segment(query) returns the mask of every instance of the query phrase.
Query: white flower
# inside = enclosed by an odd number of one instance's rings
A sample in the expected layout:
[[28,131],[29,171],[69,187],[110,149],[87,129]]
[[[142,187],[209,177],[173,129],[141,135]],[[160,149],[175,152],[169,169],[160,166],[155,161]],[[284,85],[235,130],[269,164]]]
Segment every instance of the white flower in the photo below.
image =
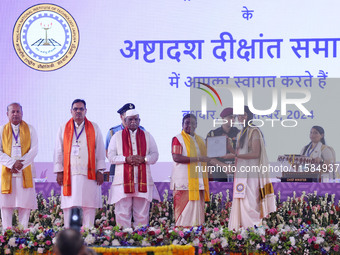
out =
[[109,246],[110,243],[106,240],[103,242],[103,246]]
[[151,244],[145,240],[142,241],[142,246],[151,246]]
[[17,245],[15,241],[17,240],[15,239],[17,238],[13,237],[9,239],[8,244],[8,245],[12,247],[16,247]]
[[273,244],[277,243],[279,239],[277,236],[273,236],[270,238],[270,242]]
[[214,233],[213,232],[210,236],[211,239],[215,239],[216,237]]
[[200,242],[198,238],[197,238],[193,240],[193,244],[194,246],[198,246],[198,245]]
[[37,235],[37,239],[40,240],[44,240],[45,239],[45,235],[43,233],[39,233],[41,234]]
[[115,238],[112,242],[112,246],[120,246],[120,242],[116,239]]
[[265,235],[265,231],[263,227],[259,227],[255,229],[255,233],[256,233],[261,236],[264,236]]
[[304,241],[308,240],[310,238],[309,234],[305,234],[303,237]]
[[62,220],[58,218],[54,221],[55,226],[56,225],[58,225],[59,223],[59,226],[62,222]]
[[187,242],[183,237],[180,242],[182,244],[187,244]]
[[56,238],[55,236],[52,240],[52,243],[55,244],[56,242]]
[[316,244],[320,244],[324,242],[324,239],[321,237],[317,237],[316,241],[315,242]]
[[123,229],[123,232],[130,233],[130,234],[133,233],[133,229],[131,228],[127,228]]
[[90,232],[90,233],[95,234],[97,233],[97,229],[93,227]]
[[291,231],[291,227],[287,225],[286,224],[282,230],[284,232],[290,232]]
[[40,247],[37,249],[37,252],[41,254],[44,253],[44,248]]
[[241,233],[241,236],[245,239],[249,238],[248,237],[248,232],[244,229],[242,229],[240,235]]
[[104,233],[105,235],[110,236],[111,236],[112,232],[111,230],[105,230]]
[[37,228],[36,227],[32,227],[31,229],[30,227],[30,231],[33,235],[34,234],[37,232]]
[[172,244],[175,245],[177,245],[179,241],[176,239],[175,239]]
[[84,240],[85,243],[89,245],[93,244],[95,240],[95,239],[90,233],[89,236],[88,234]]
[[291,243],[291,246],[295,246],[295,244],[296,242],[294,237],[292,235],[289,239]]
[[221,244],[222,248],[224,248],[228,246],[228,242],[227,242],[226,238],[222,237],[221,240],[222,240]]
[[330,249],[330,247],[324,247],[324,249],[328,252]]
[[133,244],[135,241],[132,239],[131,238],[128,242],[131,244]]

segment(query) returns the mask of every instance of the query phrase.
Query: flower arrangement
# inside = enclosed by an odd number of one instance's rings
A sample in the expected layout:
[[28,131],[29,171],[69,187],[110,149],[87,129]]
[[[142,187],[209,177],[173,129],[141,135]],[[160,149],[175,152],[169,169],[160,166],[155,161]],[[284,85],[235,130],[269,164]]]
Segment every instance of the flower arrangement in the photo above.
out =
[[[335,204],[334,195],[319,196],[315,193],[311,194],[303,193],[301,197],[294,195],[286,201],[279,202],[277,211],[271,214],[263,220],[262,226],[234,231],[230,231],[227,227],[231,205],[227,190],[227,196],[224,200],[221,194],[212,194],[210,202],[206,202],[206,223],[202,226],[198,226],[189,228],[175,227],[173,217],[173,202],[166,191],[163,197],[163,201],[152,203],[150,211],[150,225],[134,229],[130,228],[122,229],[115,225],[114,207],[107,204],[107,197],[103,197],[104,207],[97,211],[95,227],[88,229],[81,229],[85,244],[89,246],[107,248],[112,246],[135,247],[149,247],[175,245],[192,245],[197,247],[199,254],[209,253],[214,254],[262,252],[266,254],[325,254],[340,253],[340,238],[339,221],[340,213],[339,204]],[[60,207],[60,196],[52,194],[45,200],[42,195],[38,194],[38,210],[32,211],[28,230],[17,227],[6,230],[4,234],[0,234],[0,254],[10,254],[21,251],[44,253],[52,250],[56,235],[63,227],[63,216]]]

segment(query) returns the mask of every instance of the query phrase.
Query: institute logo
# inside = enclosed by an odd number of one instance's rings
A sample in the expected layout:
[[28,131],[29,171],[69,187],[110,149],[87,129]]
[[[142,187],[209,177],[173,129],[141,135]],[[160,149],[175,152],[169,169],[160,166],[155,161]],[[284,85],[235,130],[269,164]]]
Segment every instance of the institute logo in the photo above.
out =
[[13,46],[19,58],[28,66],[36,70],[43,71],[51,71],[56,70],[66,65],[73,57],[78,49],[79,41],[79,31],[76,23],[72,16],[64,9],[59,6],[51,4],[40,4],[31,7],[21,14],[14,26],[13,35]]
[[238,192],[243,192],[245,187],[242,183],[238,183],[240,184],[237,184],[236,189]]

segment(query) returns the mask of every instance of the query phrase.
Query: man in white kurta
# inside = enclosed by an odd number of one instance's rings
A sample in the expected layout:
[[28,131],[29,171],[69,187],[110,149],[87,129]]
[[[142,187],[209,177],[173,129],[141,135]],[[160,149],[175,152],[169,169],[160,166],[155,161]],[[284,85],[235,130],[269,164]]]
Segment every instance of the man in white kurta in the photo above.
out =
[[[37,205],[35,187],[33,179],[35,176],[35,171],[33,162],[38,152],[38,141],[35,129],[30,125],[22,121],[22,108],[20,104],[16,103],[13,103],[7,107],[7,115],[9,119],[9,123],[0,127],[0,162],[4,172],[4,168],[11,173],[11,191],[6,192],[2,190],[0,194],[0,202],[2,223],[3,233],[7,228],[12,226],[12,215],[14,209],[18,209],[20,225],[27,229],[31,209],[37,209]],[[29,149],[24,155],[21,150],[23,146],[22,142],[25,139],[23,129],[24,125],[29,131],[29,135],[27,132],[26,136],[30,135],[30,142]],[[23,175],[23,170],[30,167],[31,179],[31,187],[24,188]],[[11,152],[8,154],[5,153],[4,143],[6,139],[11,139]],[[20,130],[22,130],[21,135]]]
[[[101,132],[97,124],[93,122],[89,122],[85,117],[86,113],[86,104],[84,100],[76,99],[72,104],[71,113],[73,118],[68,122],[60,127],[58,131],[54,159],[54,172],[57,173],[57,182],[62,186],[61,197],[61,207],[64,212],[64,224],[65,228],[69,228],[70,224],[71,210],[72,207],[81,207],[83,211],[83,226],[88,228],[94,226],[95,212],[96,208],[102,208],[101,187],[104,180],[103,173],[106,169],[105,162],[105,149]],[[69,122],[73,125],[74,130],[70,143],[69,161],[70,169],[70,185],[69,194],[65,193],[66,178],[64,166],[65,166],[65,136]],[[93,148],[88,148],[88,138],[90,135],[85,127],[85,123],[90,123],[93,127],[95,138]],[[95,153],[95,172],[90,179],[89,151]]]
[[[140,119],[137,111],[133,109],[126,112],[126,118],[127,128],[116,133],[111,140],[108,149],[108,156],[110,163],[116,165],[116,170],[113,182],[111,187],[109,199],[109,204],[115,204],[115,212],[117,224],[125,228],[130,228],[131,224],[132,214],[134,221],[133,226],[136,227],[140,225],[147,225],[149,221],[149,214],[150,204],[154,195],[155,189],[150,169],[150,164],[155,164],[159,157],[157,146],[154,139],[150,133],[139,128]],[[129,155],[124,154],[124,148],[129,147],[130,151]],[[144,142],[139,142],[140,137],[145,135]],[[139,145],[144,143],[144,149],[140,149]],[[141,167],[145,167],[145,172],[140,171]],[[131,177],[128,185],[127,175]],[[141,180],[141,175],[144,175],[144,181]],[[139,185],[143,182],[143,188]],[[126,190],[127,186],[129,186],[130,190]],[[128,138],[125,141],[124,137]],[[128,145],[126,141],[129,141]]]

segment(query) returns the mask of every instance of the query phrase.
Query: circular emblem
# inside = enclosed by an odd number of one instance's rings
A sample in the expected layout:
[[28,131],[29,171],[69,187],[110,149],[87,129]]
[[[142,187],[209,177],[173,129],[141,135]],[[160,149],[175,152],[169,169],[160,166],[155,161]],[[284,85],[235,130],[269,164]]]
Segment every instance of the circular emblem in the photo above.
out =
[[76,23],[72,16],[64,9],[56,5],[48,4],[40,4],[31,7],[21,14],[14,27],[13,34],[13,42],[14,48],[18,56],[25,64],[34,69],[41,71],[51,71],[56,70],[64,66],[72,59],[76,52],[79,44],[79,31]]
[[241,184],[237,184],[236,189],[238,192],[242,192],[244,189],[244,185],[240,183]]

